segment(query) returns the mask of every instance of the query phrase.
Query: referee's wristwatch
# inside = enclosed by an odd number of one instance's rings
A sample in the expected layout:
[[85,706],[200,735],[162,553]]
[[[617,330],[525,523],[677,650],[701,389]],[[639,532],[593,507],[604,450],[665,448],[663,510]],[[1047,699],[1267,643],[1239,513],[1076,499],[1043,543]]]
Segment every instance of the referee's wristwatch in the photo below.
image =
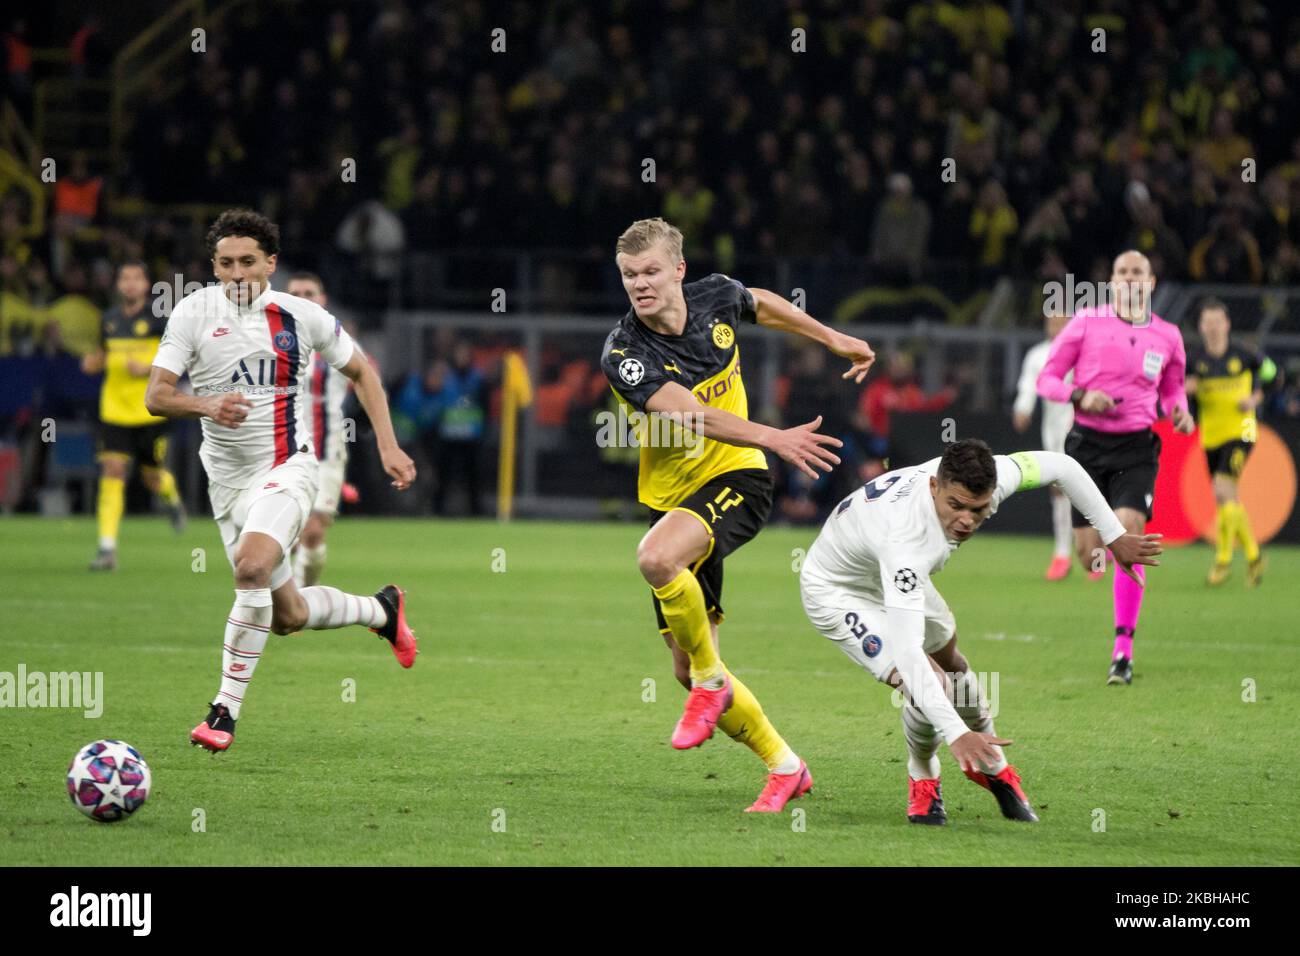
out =
[[1070,401],[1073,406],[1078,407],[1082,399],[1086,393],[1085,389],[1081,387],[1076,387],[1072,392],[1070,396]]

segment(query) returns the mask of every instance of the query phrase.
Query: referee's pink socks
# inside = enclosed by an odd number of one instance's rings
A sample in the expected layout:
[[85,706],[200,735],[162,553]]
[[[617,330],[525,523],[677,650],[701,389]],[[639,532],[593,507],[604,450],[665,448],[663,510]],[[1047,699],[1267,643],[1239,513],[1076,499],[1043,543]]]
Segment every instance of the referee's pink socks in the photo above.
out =
[[[1144,592],[1144,588],[1125,574],[1117,563],[1114,568],[1113,592],[1114,606],[1114,618],[1116,633],[1112,659],[1123,656],[1133,660],[1133,637],[1140,612]],[[1145,573],[1142,565],[1134,565],[1132,571],[1145,583]]]

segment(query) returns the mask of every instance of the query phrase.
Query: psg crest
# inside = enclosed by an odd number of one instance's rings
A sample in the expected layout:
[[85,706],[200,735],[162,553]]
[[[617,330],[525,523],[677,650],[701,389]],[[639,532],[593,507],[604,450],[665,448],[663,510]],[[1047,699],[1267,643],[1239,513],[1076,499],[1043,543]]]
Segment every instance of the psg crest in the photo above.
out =
[[287,330],[280,330],[274,337],[274,343],[277,349],[284,351],[288,351],[295,347],[296,343],[296,338],[293,333]]
[[882,641],[879,635],[873,634],[867,634],[862,641],[862,650],[865,656],[869,658],[874,658],[879,654],[882,647]]
[[917,585],[917,577],[915,572],[909,568],[904,568],[895,573],[894,579],[894,583],[897,589],[903,593],[908,593],[915,589]]

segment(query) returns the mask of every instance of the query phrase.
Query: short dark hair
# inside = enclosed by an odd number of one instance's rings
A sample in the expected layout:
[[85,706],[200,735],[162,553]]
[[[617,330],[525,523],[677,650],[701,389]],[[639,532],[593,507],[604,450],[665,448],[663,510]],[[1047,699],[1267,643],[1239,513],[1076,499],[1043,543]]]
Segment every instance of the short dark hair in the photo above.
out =
[[1205,311],[1216,310],[1222,310],[1230,322],[1230,314],[1227,305],[1220,298],[1210,296],[1202,299],[1198,306],[1197,315],[1198,319]]
[[219,215],[206,234],[206,244],[210,258],[215,256],[217,243],[224,238],[234,236],[243,236],[253,238],[268,257],[279,253],[279,230],[277,225],[268,218],[251,209],[241,208],[227,210]]
[[115,270],[115,279],[120,277],[123,271],[128,268],[139,268],[144,274],[147,281],[150,275],[148,264],[143,259],[133,258],[122,261],[118,264]]
[[322,293],[326,291],[323,281],[319,275],[310,271],[297,271],[290,276],[289,282],[298,281],[307,281],[315,283]]
[[992,490],[996,484],[996,466],[990,446],[982,440],[971,438],[949,444],[942,457],[938,469],[938,478],[941,484],[955,482],[962,485],[973,495],[981,495]]

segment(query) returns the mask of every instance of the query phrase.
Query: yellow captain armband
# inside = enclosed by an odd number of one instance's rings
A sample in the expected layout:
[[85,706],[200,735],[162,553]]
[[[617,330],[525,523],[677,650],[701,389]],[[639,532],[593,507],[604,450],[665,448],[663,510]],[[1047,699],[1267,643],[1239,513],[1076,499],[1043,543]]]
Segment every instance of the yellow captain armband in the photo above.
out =
[[1016,491],[1021,491],[1038,487],[1041,483],[1041,471],[1039,463],[1035,457],[1029,452],[1018,452],[1008,456],[1020,469],[1022,479]]

